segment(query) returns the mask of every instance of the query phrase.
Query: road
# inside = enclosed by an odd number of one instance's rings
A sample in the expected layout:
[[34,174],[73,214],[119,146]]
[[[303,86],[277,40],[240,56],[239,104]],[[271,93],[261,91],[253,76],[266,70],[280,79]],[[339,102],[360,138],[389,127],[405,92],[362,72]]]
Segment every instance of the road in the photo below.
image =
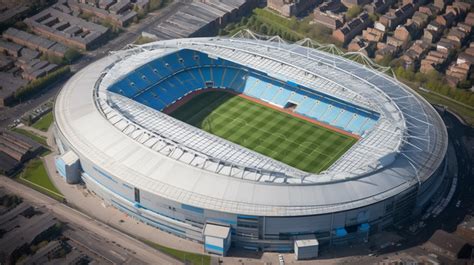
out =
[[144,263],[149,264],[161,264],[165,265],[172,264],[181,264],[181,263],[139,241],[81,213],[51,198],[25,186],[10,179],[4,176],[0,176],[0,184],[11,192],[18,195],[33,205],[40,207],[43,206],[50,211],[63,222],[70,223],[84,231],[95,234],[127,249]]

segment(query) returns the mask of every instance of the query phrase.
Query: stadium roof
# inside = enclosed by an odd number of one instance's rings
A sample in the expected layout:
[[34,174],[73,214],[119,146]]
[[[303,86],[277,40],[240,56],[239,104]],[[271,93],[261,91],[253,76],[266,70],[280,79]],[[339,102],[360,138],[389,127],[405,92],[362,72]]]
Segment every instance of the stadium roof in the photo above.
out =
[[[204,208],[249,214],[278,215],[299,215],[320,213],[363,206],[394,195],[429,178],[441,163],[447,148],[447,134],[441,118],[426,101],[388,75],[340,56],[295,44],[288,44],[277,38],[264,39],[232,38],[197,38],[157,42],[117,52],[92,64],[73,77],[58,96],[55,111],[58,128],[78,154],[82,154],[106,170],[134,185],[177,201]],[[378,112],[381,116],[377,125],[325,172],[318,175],[307,173],[207,133],[139,103],[111,92],[106,89],[124,75],[141,65],[162,55],[184,48],[196,50],[264,71],[277,78],[295,82]]]

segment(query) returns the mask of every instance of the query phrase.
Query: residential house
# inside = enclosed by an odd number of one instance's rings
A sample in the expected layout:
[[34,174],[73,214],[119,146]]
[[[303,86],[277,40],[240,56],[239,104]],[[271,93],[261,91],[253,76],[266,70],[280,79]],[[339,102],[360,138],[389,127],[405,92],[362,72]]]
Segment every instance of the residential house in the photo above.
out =
[[[399,50],[395,47],[391,45],[386,44],[384,45],[377,45],[378,50],[376,51],[375,56],[375,60],[378,61],[382,60],[384,57],[389,56],[394,56],[398,51]],[[384,47],[381,47],[382,46]]]
[[424,30],[422,38],[430,43],[434,43],[442,34],[445,28],[444,26],[435,21],[431,21]]
[[371,0],[342,0],[343,4],[349,8],[355,6],[363,6],[371,2]]
[[368,55],[368,51],[365,49],[367,48],[369,43],[364,40],[365,39],[358,37],[360,36],[357,36],[349,43],[348,47],[348,51],[353,52],[360,52],[366,55]]
[[381,17],[380,16],[379,22],[385,26],[390,30],[394,29],[397,26],[405,21],[405,20],[413,15],[415,11],[414,5],[412,4],[407,4],[395,10],[392,9]]
[[472,63],[462,63],[460,64],[454,63],[449,66],[449,67],[446,72],[446,77],[448,85],[452,87],[456,87],[459,83],[459,82],[467,80],[471,71]]
[[445,63],[449,55],[443,52],[435,51],[430,51],[425,58],[421,61],[420,72],[425,73],[429,73],[430,71],[437,70],[438,67]]
[[436,22],[445,27],[449,28],[456,20],[457,15],[453,12],[449,12],[442,15],[438,15],[435,20]]
[[362,12],[359,16],[346,23],[344,26],[333,32],[332,36],[337,40],[345,44],[349,43],[352,39],[352,38],[361,33],[364,29],[368,27],[371,22],[370,18],[366,12]]
[[382,14],[386,12],[390,7],[392,5],[395,3],[395,0],[374,0],[373,2],[369,4],[364,6],[364,9],[370,14],[379,13],[377,14]]
[[422,40],[416,40],[410,47],[406,52],[405,51],[401,57],[404,69],[409,67],[412,66],[417,69],[419,62],[419,60],[429,51],[430,47],[429,43],[426,42]]
[[332,1],[326,2],[314,10],[314,22],[321,24],[333,30],[335,30],[343,26],[345,22],[345,17],[344,13],[340,12],[342,9],[342,5],[339,0],[334,0]]
[[474,26],[474,12],[471,12],[467,14],[465,19],[464,23],[471,26]]
[[422,29],[426,27],[427,23],[428,23],[429,17],[427,14],[416,11],[411,18],[408,19],[406,24],[409,25],[415,25],[417,30],[417,31]]
[[448,54],[454,50],[454,49],[459,47],[460,44],[457,42],[447,38],[444,37],[440,39],[438,43],[436,43],[436,47],[437,51],[443,52],[447,54]]
[[407,28],[406,26],[402,25],[403,26],[399,26],[395,29],[394,34],[393,36],[397,39],[402,41],[404,44],[404,45],[408,43],[410,40],[411,33],[410,32]]
[[366,40],[368,42],[381,42],[383,39],[386,33],[378,29],[370,27],[362,31],[362,39]]
[[452,0],[434,0],[434,6],[440,9],[441,10],[443,10],[448,3],[452,2]]
[[267,7],[279,13],[284,16],[288,17],[295,16],[299,15],[302,12],[308,10],[311,6],[319,4],[323,1],[321,0],[267,0]]
[[418,11],[421,13],[423,13],[429,16],[436,16],[441,10],[441,9],[432,4],[427,4],[429,5],[424,5],[419,7]]
[[456,43],[456,47],[459,48],[461,48],[462,44],[466,38],[468,34],[463,30],[462,31],[459,27],[455,27],[450,29],[446,38],[455,42],[453,43]]

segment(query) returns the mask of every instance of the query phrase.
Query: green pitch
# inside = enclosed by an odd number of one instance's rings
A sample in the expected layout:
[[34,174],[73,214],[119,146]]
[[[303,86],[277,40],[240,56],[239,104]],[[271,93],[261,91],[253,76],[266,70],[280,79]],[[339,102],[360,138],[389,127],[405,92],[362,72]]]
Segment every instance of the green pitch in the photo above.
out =
[[314,173],[318,173],[328,168],[355,143],[357,139],[331,130],[285,113],[275,110],[241,97],[225,92],[212,91],[197,95],[169,115],[218,136],[304,171]]

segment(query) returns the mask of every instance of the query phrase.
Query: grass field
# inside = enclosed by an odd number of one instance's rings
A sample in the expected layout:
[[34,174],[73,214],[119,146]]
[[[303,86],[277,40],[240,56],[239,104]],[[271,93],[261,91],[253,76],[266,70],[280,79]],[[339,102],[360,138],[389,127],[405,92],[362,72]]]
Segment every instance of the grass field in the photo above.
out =
[[20,181],[28,185],[37,190],[58,200],[62,200],[64,198],[60,191],[56,188],[49,178],[45,168],[41,159],[35,158],[28,162],[24,170],[20,175]]
[[32,124],[32,128],[33,127],[39,130],[46,132],[49,128],[50,127],[52,122],[53,122],[53,115],[51,111],[49,112],[39,119],[39,120]]
[[205,255],[183,251],[163,246],[153,242],[147,240],[143,240],[145,243],[154,248],[178,260],[183,262],[184,264],[199,265],[209,265],[211,260],[210,256],[209,255]]
[[326,169],[351,147],[357,140],[352,137],[345,135],[288,114],[262,105],[244,98],[225,92],[213,91],[199,94],[188,102],[174,111],[169,115],[218,136],[292,166],[307,172],[318,173]]

